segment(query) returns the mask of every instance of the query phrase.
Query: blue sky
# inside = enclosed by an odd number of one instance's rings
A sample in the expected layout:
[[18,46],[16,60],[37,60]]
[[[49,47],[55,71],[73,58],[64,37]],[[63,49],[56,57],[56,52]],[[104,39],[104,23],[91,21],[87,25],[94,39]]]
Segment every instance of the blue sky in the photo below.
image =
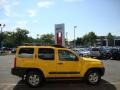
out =
[[37,33],[38,34],[43,35],[41,34],[53,33],[54,35],[55,25],[56,24],[64,23],[65,25],[65,32],[68,32],[68,39],[70,40],[74,39],[74,33],[73,35],[74,30],[74,26],[77,26],[76,31],[76,37],[81,37],[87,33],[91,31],[95,32],[98,36],[105,35],[107,35],[110,31],[113,35],[120,36],[120,0],[0,0],[0,23],[3,24],[5,23],[6,25],[3,30],[6,31],[15,31],[15,28],[19,27],[22,28],[28,29],[30,33],[29,35],[36,38]]

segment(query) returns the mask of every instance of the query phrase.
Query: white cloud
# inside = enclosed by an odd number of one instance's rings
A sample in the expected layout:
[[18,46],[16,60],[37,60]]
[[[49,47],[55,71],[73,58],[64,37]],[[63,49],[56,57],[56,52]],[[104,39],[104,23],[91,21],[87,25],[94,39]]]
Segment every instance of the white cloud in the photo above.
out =
[[3,11],[6,16],[9,16],[11,11],[10,12],[11,7],[8,3],[8,0],[0,0],[0,9],[3,10]]
[[86,0],[63,0],[66,2],[81,2]]
[[6,16],[11,16],[13,12],[12,13],[12,8],[15,8],[13,7],[19,4],[20,3],[16,0],[0,0],[0,11],[1,9]]
[[6,16],[10,16],[11,14],[11,6],[9,5],[5,5],[4,8],[4,13]]
[[0,5],[1,7],[4,3],[5,4],[9,2],[6,0],[0,0]]
[[43,8],[49,8],[52,4],[53,6],[54,2],[49,0],[50,1],[42,0],[44,1],[40,1],[37,3],[38,7]]
[[29,17],[33,17],[36,16],[37,11],[36,13],[36,11],[31,9],[32,10],[29,10],[27,11],[29,15]]

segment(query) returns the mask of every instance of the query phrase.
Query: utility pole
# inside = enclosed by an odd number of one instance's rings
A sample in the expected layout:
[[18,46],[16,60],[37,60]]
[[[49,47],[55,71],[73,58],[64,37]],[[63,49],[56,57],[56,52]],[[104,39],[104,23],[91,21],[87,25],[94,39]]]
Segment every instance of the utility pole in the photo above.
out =
[[68,32],[66,32],[66,46],[68,46]]
[[77,27],[78,26],[74,26],[74,49],[76,46],[75,35],[75,31]]

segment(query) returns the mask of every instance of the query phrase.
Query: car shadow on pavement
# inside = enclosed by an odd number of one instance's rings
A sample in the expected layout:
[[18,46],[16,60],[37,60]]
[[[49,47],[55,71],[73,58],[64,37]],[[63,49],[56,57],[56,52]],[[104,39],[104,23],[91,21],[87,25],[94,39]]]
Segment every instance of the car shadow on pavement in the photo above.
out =
[[97,85],[89,85],[87,84],[83,81],[49,81],[45,82],[45,84],[39,87],[35,88],[30,87],[23,82],[24,81],[19,81],[17,85],[15,86],[14,86],[13,90],[117,90],[115,86],[112,84],[104,80],[103,80]]

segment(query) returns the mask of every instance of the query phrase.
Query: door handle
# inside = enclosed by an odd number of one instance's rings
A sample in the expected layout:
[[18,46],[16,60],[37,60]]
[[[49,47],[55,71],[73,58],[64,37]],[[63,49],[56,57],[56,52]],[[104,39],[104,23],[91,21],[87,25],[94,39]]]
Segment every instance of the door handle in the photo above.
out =
[[64,63],[58,63],[56,64],[60,64],[60,65]]

